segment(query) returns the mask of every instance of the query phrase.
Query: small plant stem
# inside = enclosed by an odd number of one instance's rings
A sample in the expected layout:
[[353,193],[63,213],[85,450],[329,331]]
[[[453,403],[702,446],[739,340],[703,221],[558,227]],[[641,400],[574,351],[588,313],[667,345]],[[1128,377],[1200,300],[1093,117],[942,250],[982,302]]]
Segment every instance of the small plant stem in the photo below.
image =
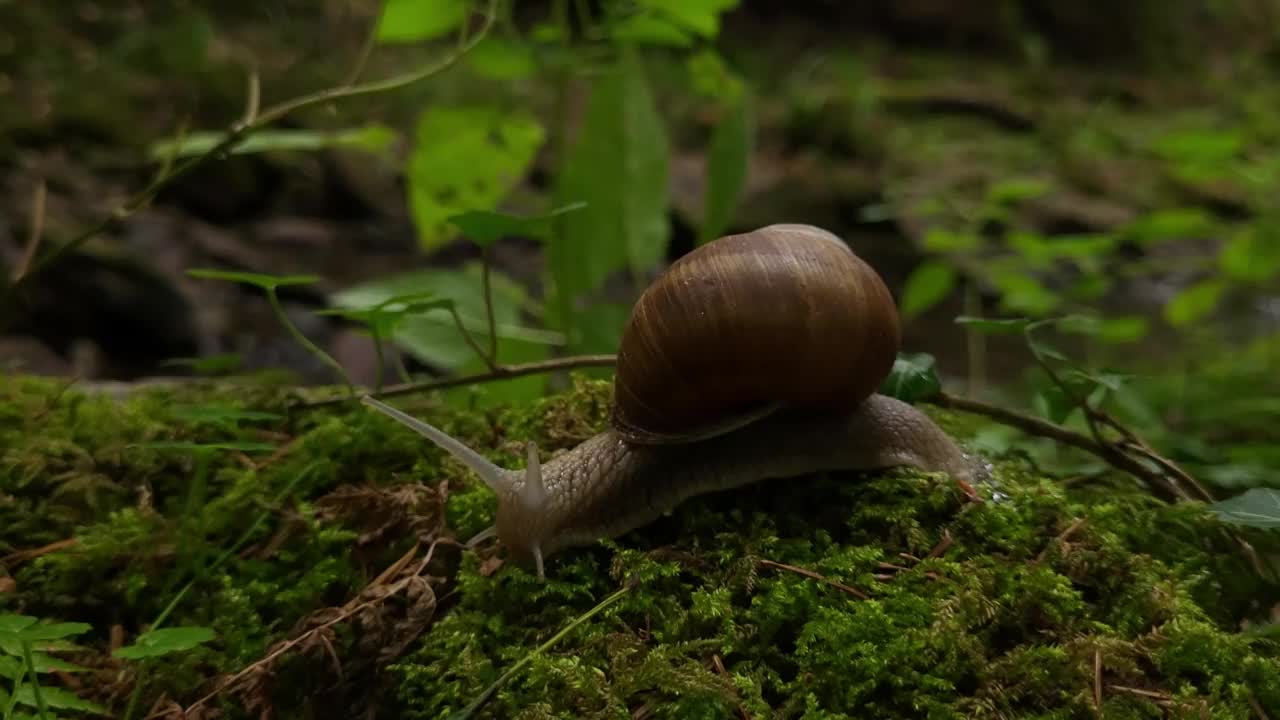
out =
[[448,309],[460,334],[461,334],[464,340],[477,356],[481,358],[490,369],[490,371],[494,371],[497,367],[494,363],[493,359],[485,353],[473,336],[467,329],[459,314],[454,306],[450,305]]
[[506,671],[464,709],[450,716],[448,720],[466,720],[477,710],[513,676],[536,657],[552,647],[582,624],[619,600],[633,589],[633,585],[629,583],[578,617]]
[[375,389],[380,393],[384,384],[384,373],[385,359],[381,335],[375,330],[373,333],[373,340],[377,365],[375,377]]
[[[387,387],[375,397],[386,398],[450,388],[464,385],[516,378],[536,374],[561,370],[591,367],[610,367],[614,365],[617,356],[609,354],[572,356],[522,364],[499,366],[495,370],[469,375],[428,381],[407,383]],[[339,397],[296,404],[295,409],[314,409],[336,405],[351,401],[349,397]]]
[[267,294],[270,304],[278,319],[295,340],[338,374],[345,383],[349,391],[354,395],[355,391],[353,383],[343,367],[335,359],[305,336],[288,318],[281,305],[275,287],[268,287]]
[[491,284],[490,280],[491,262],[490,248],[484,247],[482,251],[482,286],[489,336],[489,351],[486,362],[491,370],[497,367],[498,345],[494,306],[492,300]]
[[30,680],[33,693],[41,720],[48,720],[48,712],[39,683],[31,649],[31,643],[27,640],[22,640],[21,645],[27,673]]
[[42,179],[36,186],[32,201],[32,207],[27,244],[17,266],[14,270],[12,280],[16,283],[26,274],[31,265],[42,238],[46,212],[47,184]]

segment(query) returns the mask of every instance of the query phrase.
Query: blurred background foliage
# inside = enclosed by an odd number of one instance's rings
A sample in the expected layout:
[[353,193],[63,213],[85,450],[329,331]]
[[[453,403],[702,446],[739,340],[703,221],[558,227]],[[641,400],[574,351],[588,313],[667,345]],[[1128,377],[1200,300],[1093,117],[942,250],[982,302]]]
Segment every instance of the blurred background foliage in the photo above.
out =
[[[29,283],[10,311],[3,338],[10,368],[104,379],[288,367],[302,383],[334,383],[333,371],[287,335],[256,288],[190,277],[192,268],[311,276],[279,289],[285,314],[360,383],[480,371],[488,365],[614,350],[630,303],[667,261],[714,237],[777,222],[808,222],[836,231],[883,273],[903,310],[906,351],[932,355],[947,387],[1021,407],[1081,430],[1084,422],[1044,376],[1022,337],[956,317],[1060,319],[1044,342],[1073,359],[1085,389],[1169,455],[1222,488],[1280,487],[1277,455],[1280,235],[1279,4],[1270,0],[1104,3],[1002,1],[977,4],[740,0],[552,0],[494,3],[495,23],[478,45],[447,71],[402,89],[305,107],[183,180]],[[352,80],[385,77],[433,62],[483,27],[483,0],[195,2],[185,0],[43,3],[0,1],[0,159],[5,184],[0,237],[7,277],[20,265],[37,217],[46,248],[109,214],[169,161],[208,149],[254,98],[262,106]],[[986,450],[1026,454],[1047,469],[1087,477],[1102,470],[1098,462],[995,428],[979,437]],[[562,378],[534,376],[450,391],[460,404],[506,403],[539,397]],[[487,275],[495,326],[491,339],[483,287]],[[391,337],[385,353],[375,351],[370,329]],[[495,343],[496,359],[474,352]]]

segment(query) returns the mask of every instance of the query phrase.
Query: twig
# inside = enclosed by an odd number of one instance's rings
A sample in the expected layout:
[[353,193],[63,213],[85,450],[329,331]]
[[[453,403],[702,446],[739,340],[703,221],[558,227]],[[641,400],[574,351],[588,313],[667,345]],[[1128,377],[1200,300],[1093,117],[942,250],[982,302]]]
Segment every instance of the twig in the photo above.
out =
[[1090,453],[1106,461],[1115,468],[1131,473],[1152,485],[1166,499],[1171,500],[1184,496],[1169,490],[1169,483],[1160,481],[1162,476],[1112,446],[1101,442],[1082,434],[1041,419],[980,401],[940,392],[925,401],[939,406],[984,416],[1036,436],[1045,437]]
[[78,538],[68,538],[33,549],[15,552],[0,559],[0,565],[11,567],[16,567],[16,565],[57,551],[76,546],[79,542]]
[[1094,680],[1093,697],[1095,705],[1101,715],[1102,707],[1102,658],[1100,649],[1095,649],[1094,664]]
[[[482,359],[491,372],[497,370],[496,359],[496,352],[491,355],[485,353],[465,326],[455,306],[449,305],[448,310],[452,317],[456,326],[466,343],[478,357]],[[490,336],[496,340],[496,328],[491,327],[490,332]]]
[[237,121],[219,142],[205,152],[187,159],[170,172],[154,179],[144,188],[112,211],[103,219],[56,247],[37,262],[20,278],[11,284],[0,301],[6,301],[34,276],[96,236],[114,227],[154,199],[161,190],[214,159],[222,159],[254,132],[296,111],[309,106],[407,87],[451,67],[487,36],[495,21],[498,0],[490,0],[487,5],[482,26],[468,41],[439,61],[411,71],[380,80],[328,88],[281,102],[259,113],[252,122]]
[[1048,543],[1037,556],[1032,564],[1035,565],[1043,562],[1049,551],[1053,548],[1064,542],[1087,522],[1087,518],[1076,518],[1069,527]]
[[25,249],[21,258],[12,275],[12,280],[16,283],[28,272],[42,238],[46,213],[47,185],[42,178],[36,186],[32,202],[31,224]]
[[[614,364],[616,355],[579,355],[521,364],[499,366],[492,371],[457,377],[389,386],[374,397],[385,398],[449,388],[470,384],[502,380],[559,370],[592,367],[609,367]],[[308,410],[350,402],[351,398],[342,396],[297,404],[293,409]]]
[[1253,710],[1257,715],[1260,720],[1271,720],[1252,691],[1247,691],[1247,700]]
[[764,559],[759,559],[756,564],[787,571],[822,582],[863,600],[871,600],[870,596],[864,592],[830,579],[816,572],[795,566]]
[[260,78],[256,69],[251,67],[247,74],[246,81],[246,108],[241,123],[248,126],[254,122],[260,109],[261,89]]
[[252,663],[221,683],[214,690],[197,700],[183,711],[183,717],[189,716],[192,712],[223,692],[233,687],[246,676],[258,669],[270,665],[273,661],[313,636],[336,625],[365,610],[383,602],[399,593],[412,579],[420,574],[432,560],[436,548],[442,543],[451,542],[443,539],[433,541],[424,557],[385,593],[377,595],[364,602],[356,602],[372,589],[379,586],[404,569],[420,547],[418,543],[371,582],[347,604],[337,616],[285,642],[262,658]]

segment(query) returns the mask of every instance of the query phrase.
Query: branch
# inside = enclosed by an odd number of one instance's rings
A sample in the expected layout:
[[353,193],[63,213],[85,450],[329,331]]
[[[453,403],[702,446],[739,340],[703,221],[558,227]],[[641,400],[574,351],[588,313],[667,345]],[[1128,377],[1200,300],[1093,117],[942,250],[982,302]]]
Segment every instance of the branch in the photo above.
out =
[[[350,83],[314,92],[281,102],[258,113],[249,113],[229,129],[223,139],[202,154],[188,158],[167,173],[163,173],[101,220],[50,251],[33,264],[24,274],[10,285],[0,299],[6,303],[34,276],[101,233],[108,231],[152,201],[163,189],[214,159],[224,159],[253,133],[293,112],[309,106],[403,88],[439,73],[452,66],[487,36],[495,21],[498,1],[489,0],[481,29],[443,59],[412,71],[380,80],[360,84]],[[364,66],[363,53],[358,66]]]
[[[497,366],[494,370],[476,374],[428,381],[408,383],[390,386],[373,395],[379,399],[450,388],[465,385],[509,379],[559,370],[593,367],[613,367],[617,356],[611,355],[579,355],[521,364]],[[337,405],[352,401],[351,397],[341,396],[322,400],[300,403],[293,409],[306,410]]]
[[1112,446],[1085,435],[1038,418],[976,400],[956,396],[941,392],[926,401],[939,406],[984,416],[1032,435],[1049,438],[1061,443],[1090,453],[1104,460],[1117,469],[1130,473],[1151,484],[1153,488],[1163,489],[1162,495],[1168,500],[1175,500],[1183,496],[1156,472]]

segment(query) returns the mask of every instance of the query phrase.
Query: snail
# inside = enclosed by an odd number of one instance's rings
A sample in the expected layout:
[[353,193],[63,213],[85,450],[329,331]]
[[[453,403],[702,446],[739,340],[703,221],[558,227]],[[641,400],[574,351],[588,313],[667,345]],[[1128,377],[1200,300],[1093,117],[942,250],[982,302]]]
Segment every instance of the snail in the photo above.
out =
[[964,483],[975,479],[983,469],[926,415],[907,403],[876,392],[893,367],[901,339],[898,312],[882,278],[836,235],[811,225],[779,224],[714,240],[675,260],[638,298],[625,325],[617,354],[609,428],[542,464],[533,442],[526,445],[527,461],[524,471],[505,470],[435,427],[365,394],[362,402],[427,437],[469,467],[499,497],[495,524],[468,541],[468,546],[497,535],[513,560],[545,579],[545,559],[556,551],[623,534],[649,523],[691,497],[773,479],[797,478],[826,471],[872,470],[904,465],[947,474]]

